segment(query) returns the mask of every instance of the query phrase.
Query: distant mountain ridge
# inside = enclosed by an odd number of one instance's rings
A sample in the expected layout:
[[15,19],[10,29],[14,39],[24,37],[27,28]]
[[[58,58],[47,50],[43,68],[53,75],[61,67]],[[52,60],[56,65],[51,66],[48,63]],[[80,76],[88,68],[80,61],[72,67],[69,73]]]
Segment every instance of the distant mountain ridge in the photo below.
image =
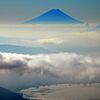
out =
[[25,22],[27,24],[41,23],[45,23],[58,24],[74,24],[72,23],[77,24],[81,23],[81,22],[75,19],[61,11],[62,10],[57,9],[53,9],[37,17],[32,19]]
[[12,53],[25,54],[38,54],[43,53],[44,54],[49,53],[53,53],[47,49],[40,47],[30,47],[24,46],[10,45],[0,45],[0,52],[5,52]]

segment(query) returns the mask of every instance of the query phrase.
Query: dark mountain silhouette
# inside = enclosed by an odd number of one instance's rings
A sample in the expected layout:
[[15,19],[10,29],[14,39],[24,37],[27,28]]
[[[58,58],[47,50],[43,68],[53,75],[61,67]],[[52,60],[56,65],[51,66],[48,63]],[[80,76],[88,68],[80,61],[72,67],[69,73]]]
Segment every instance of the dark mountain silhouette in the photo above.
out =
[[0,51],[3,52],[15,53],[24,54],[35,54],[44,53],[44,54],[48,53],[52,53],[52,52],[44,48],[40,47],[27,47],[23,46],[9,45],[0,45]]
[[28,99],[23,98],[20,94],[16,93],[13,92],[8,90],[1,87],[0,88],[0,100],[30,100]]
[[40,23],[52,23],[57,24],[55,23],[62,24],[64,23],[69,24],[74,24],[72,23],[77,24],[81,23],[81,22],[75,19],[61,11],[62,10],[57,9],[53,9],[43,14],[38,17],[37,17],[25,22],[27,24]]

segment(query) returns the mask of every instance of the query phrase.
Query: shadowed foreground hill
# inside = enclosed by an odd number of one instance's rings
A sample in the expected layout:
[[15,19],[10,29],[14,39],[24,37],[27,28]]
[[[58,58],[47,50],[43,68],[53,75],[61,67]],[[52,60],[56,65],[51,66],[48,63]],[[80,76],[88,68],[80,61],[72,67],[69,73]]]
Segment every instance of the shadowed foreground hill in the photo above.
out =
[[17,93],[12,92],[8,90],[1,87],[0,88],[0,100],[30,100],[28,99],[21,98],[23,97]]

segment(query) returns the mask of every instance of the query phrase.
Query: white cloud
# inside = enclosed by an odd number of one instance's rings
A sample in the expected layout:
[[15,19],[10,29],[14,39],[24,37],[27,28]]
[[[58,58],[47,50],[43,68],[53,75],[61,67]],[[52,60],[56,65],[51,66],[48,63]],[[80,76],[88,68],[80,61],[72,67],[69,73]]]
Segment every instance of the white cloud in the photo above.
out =
[[[69,81],[75,82],[82,81],[100,81],[100,77],[99,79],[100,73],[100,57],[94,56],[89,56],[79,55],[75,53],[67,53],[49,54],[31,55],[18,54],[4,53],[0,53],[0,79],[6,80],[3,78],[6,77],[10,77],[10,79],[7,79],[8,84],[11,78],[12,79],[16,76],[17,81],[25,82],[32,81],[33,81],[33,83],[38,80],[43,82],[46,80],[49,82],[55,81],[62,82],[62,83],[66,81],[66,82]],[[23,81],[24,79],[25,77],[25,81]]]
[[58,45],[62,44],[66,42],[64,39],[56,38],[46,38],[48,39],[44,39],[36,40],[35,43],[38,44],[43,44],[44,45],[53,44],[57,45],[58,43]]

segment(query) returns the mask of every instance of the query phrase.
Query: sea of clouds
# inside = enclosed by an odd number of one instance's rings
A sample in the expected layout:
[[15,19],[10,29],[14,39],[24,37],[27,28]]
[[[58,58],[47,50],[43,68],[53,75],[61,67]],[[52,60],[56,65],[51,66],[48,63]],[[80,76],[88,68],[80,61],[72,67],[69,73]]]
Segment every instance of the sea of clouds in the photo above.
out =
[[74,53],[61,53],[47,54],[29,55],[22,54],[8,53],[4,53],[0,52],[0,85],[6,83],[7,86],[15,80],[15,86],[19,84],[31,84],[39,82],[39,84],[46,83],[57,83],[74,82],[100,82],[100,56],[96,56],[82,55]]

